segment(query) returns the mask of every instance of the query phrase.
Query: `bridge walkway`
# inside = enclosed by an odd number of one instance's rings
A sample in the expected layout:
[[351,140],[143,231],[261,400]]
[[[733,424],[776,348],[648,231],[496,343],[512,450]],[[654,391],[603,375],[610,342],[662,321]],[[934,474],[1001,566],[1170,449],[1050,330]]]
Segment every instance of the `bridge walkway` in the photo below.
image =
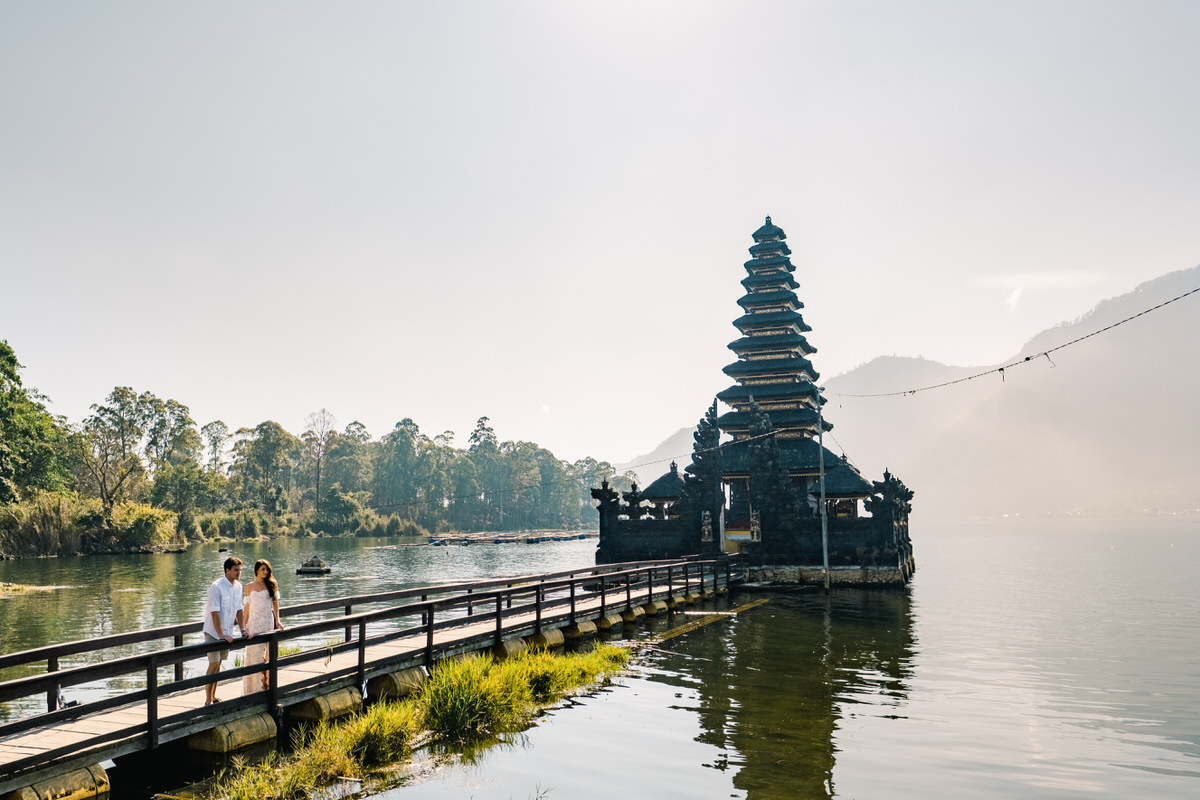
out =
[[[0,683],[0,702],[47,693],[100,678],[119,678],[127,687],[109,697],[72,708],[58,708],[0,726],[0,795],[51,773],[69,771],[158,746],[245,717],[268,712],[278,719],[288,709],[314,698],[351,687],[365,695],[367,683],[373,677],[417,666],[428,668],[439,659],[487,649],[507,641],[592,620],[660,600],[727,589],[739,577],[726,559],[608,565],[595,569],[353,597],[285,609],[282,616],[310,615],[323,609],[342,607],[347,614],[287,627],[270,635],[269,690],[241,696],[241,676],[263,671],[261,666],[227,668],[220,673],[217,693],[224,701],[204,706],[205,675],[183,678],[183,663],[203,658],[223,645],[186,645]],[[0,658],[0,667],[40,657],[56,668],[56,657],[37,650]],[[308,641],[303,650],[279,656],[280,642]],[[177,626],[149,632],[181,641]],[[333,633],[342,639],[313,647],[312,639]],[[85,652],[80,642],[57,647],[62,652]],[[386,604],[383,609],[351,613],[355,606]],[[251,640],[239,640],[225,647],[240,652]],[[162,673],[174,667],[174,681],[162,681]]]

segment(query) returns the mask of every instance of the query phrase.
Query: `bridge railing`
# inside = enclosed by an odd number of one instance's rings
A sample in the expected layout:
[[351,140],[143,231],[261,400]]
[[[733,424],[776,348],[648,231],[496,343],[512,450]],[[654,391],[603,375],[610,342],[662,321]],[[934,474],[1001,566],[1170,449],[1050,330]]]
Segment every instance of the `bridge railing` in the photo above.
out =
[[[440,585],[321,601],[281,609],[281,616],[293,617],[341,608],[345,614],[295,625],[263,636],[209,644],[182,645],[181,636],[197,632],[198,624],[176,625],[35,649],[0,657],[0,668],[45,660],[47,673],[0,682],[0,703],[18,703],[44,695],[53,699],[46,711],[0,725],[0,740],[103,711],[145,703],[145,717],[133,724],[90,739],[88,748],[126,739],[134,749],[155,748],[162,735],[197,728],[197,720],[250,705],[272,711],[335,685],[365,687],[368,676],[408,665],[430,666],[445,654],[502,642],[506,638],[542,630],[544,624],[574,623],[582,614],[590,619],[628,607],[647,598],[730,584],[740,576],[730,559],[639,562],[450,585]],[[160,716],[158,703],[161,696],[195,689],[217,680],[222,682],[267,671],[268,691],[169,716]],[[226,669],[214,676],[183,677],[183,664],[219,650],[243,651],[248,645],[265,643],[269,649],[269,662]],[[171,638],[170,648],[61,669],[57,667],[62,657]],[[11,774],[62,758],[80,749],[75,743],[0,766],[0,773]],[[106,697],[60,708],[57,701],[63,689],[108,681]],[[278,670],[319,660],[326,661],[326,669],[310,677],[280,686]],[[395,655],[368,660],[369,647],[408,638],[410,647]],[[325,643],[280,656],[283,643],[315,639],[339,633]],[[354,664],[328,669],[334,656],[355,652]],[[355,608],[386,603],[384,608],[354,612]],[[457,629],[461,636],[437,638],[437,634]],[[173,680],[162,681],[163,670],[173,671]],[[494,620],[486,630],[479,623]]]

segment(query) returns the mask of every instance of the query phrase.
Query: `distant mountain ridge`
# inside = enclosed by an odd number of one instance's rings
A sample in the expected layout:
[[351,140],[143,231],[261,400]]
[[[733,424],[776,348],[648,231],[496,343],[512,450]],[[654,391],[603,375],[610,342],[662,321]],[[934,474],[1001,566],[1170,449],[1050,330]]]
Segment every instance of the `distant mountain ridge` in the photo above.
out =
[[[936,516],[990,516],[1002,514],[1107,514],[1200,513],[1200,330],[1200,293],[1044,356],[1040,355],[1200,287],[1200,266],[1160,276],[1125,294],[1100,303],[1085,316],[1040,332],[1003,364],[1018,363],[1000,375],[994,373],[943,388],[885,397],[855,397],[918,390],[986,372],[1002,365],[959,368],[920,358],[879,357],[825,383],[825,418],[835,426],[825,446],[845,453],[869,480],[878,480],[887,467],[915,491],[914,514]],[[667,470],[671,455],[686,467],[694,425],[678,430],[650,453],[628,462],[647,483]]]

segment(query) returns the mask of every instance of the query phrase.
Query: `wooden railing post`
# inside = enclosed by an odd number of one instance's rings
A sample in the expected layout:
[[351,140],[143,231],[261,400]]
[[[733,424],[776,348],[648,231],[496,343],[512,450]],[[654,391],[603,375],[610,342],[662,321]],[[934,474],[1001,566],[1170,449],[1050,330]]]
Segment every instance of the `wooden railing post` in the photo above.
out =
[[601,599],[599,614],[601,618],[605,615],[606,595],[606,578],[603,574],[600,575],[601,583],[600,599]]
[[495,633],[495,644],[498,648],[502,643],[502,629],[503,607],[503,595],[498,592],[496,596]]
[[427,669],[431,669],[433,665],[434,627],[434,608],[431,604],[428,608],[428,616],[426,640],[425,665]]
[[268,704],[269,710],[273,715],[278,706],[279,694],[278,680],[279,636],[278,632],[272,631],[268,644]]
[[[46,697],[47,711],[50,712],[57,710],[58,704],[59,691],[57,687],[47,691]],[[49,656],[47,660],[47,673],[55,672],[59,670],[59,664],[57,656]]]
[[358,623],[358,682],[365,699],[365,691],[366,637],[366,619],[360,619]]
[[572,575],[569,580],[570,594],[570,625],[576,625],[576,579],[574,575]]
[[535,589],[535,633],[540,634],[542,631],[542,611],[544,587],[544,578]]
[[[182,661],[177,661],[174,666],[174,679],[176,682],[184,680],[184,666]],[[173,645],[175,648],[179,648],[183,646],[183,634],[176,634],[173,638]]]
[[147,719],[149,738],[149,749],[156,749],[158,745],[157,706],[158,690],[158,678],[157,674],[158,660],[158,653],[151,653],[147,670]]
[[471,600],[472,590],[471,588],[468,588],[466,592],[468,597],[467,608],[467,616],[473,616],[473,601]]
[[[352,641],[352,628],[348,626],[344,630],[344,642],[348,642]],[[353,605],[345,605],[345,616],[350,616],[352,613]]]

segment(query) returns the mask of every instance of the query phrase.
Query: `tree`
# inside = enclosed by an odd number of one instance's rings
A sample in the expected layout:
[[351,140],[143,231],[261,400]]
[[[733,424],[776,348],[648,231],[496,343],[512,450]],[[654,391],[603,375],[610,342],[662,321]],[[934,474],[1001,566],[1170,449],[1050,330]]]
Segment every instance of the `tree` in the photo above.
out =
[[488,424],[490,418],[483,416],[478,419],[475,428],[468,439],[469,451],[474,454],[486,451],[495,451],[498,447],[498,440],[494,431]]
[[414,475],[417,458],[417,440],[421,435],[416,425],[411,419],[406,418],[395,425],[393,430],[384,436],[375,449],[371,482],[372,493],[378,508],[385,509],[410,519],[413,518],[416,495]]
[[91,419],[93,428],[102,426],[114,449],[114,455],[122,458],[136,454],[145,432],[145,422],[147,418],[147,410],[146,405],[152,395],[138,395],[131,387],[115,387],[105,400],[106,405],[94,404],[91,408],[93,412]]
[[64,452],[69,431],[64,421],[51,415],[42,403],[44,398],[34,390],[23,387],[19,374],[21,367],[12,348],[4,340],[0,340],[0,504],[13,502],[19,499],[21,493],[30,489],[61,491],[67,487],[70,475]]
[[149,393],[143,393],[139,399],[146,431],[145,453],[148,461],[156,471],[165,466],[176,466],[186,461],[196,463],[200,452],[201,440],[194,421],[190,416],[188,407],[172,399],[163,401]]
[[241,429],[238,433],[241,439],[235,447],[235,469],[241,472],[256,505],[269,513],[276,514],[287,508],[287,494],[292,485],[294,473],[298,466],[303,445],[299,439],[274,421],[264,421],[253,429]]
[[205,442],[205,451],[208,455],[208,461],[207,466],[210,471],[220,471],[223,465],[223,455],[226,442],[230,439],[230,432],[228,427],[222,420],[216,420],[207,424],[200,429]]
[[191,533],[195,516],[201,506],[213,506],[211,473],[202,472],[194,461],[184,461],[176,465],[165,463],[156,474],[150,495],[151,503],[178,514],[178,530]]
[[361,423],[354,422],[347,426],[343,434],[331,434],[327,449],[327,483],[331,485],[337,483],[347,491],[360,492],[368,489],[372,473],[370,435]]
[[313,476],[313,485],[318,512],[322,498],[322,473],[325,466],[328,447],[331,436],[336,435],[336,419],[327,409],[323,408],[307,416],[306,428],[302,435],[302,439],[305,445],[305,453],[310,462]]
[[140,482],[145,473],[140,457],[129,446],[129,432],[126,427],[127,420],[120,416],[98,411],[86,419],[70,438],[71,450],[79,467],[79,482],[100,498],[105,521],[110,524],[116,503],[128,495],[132,487]]

